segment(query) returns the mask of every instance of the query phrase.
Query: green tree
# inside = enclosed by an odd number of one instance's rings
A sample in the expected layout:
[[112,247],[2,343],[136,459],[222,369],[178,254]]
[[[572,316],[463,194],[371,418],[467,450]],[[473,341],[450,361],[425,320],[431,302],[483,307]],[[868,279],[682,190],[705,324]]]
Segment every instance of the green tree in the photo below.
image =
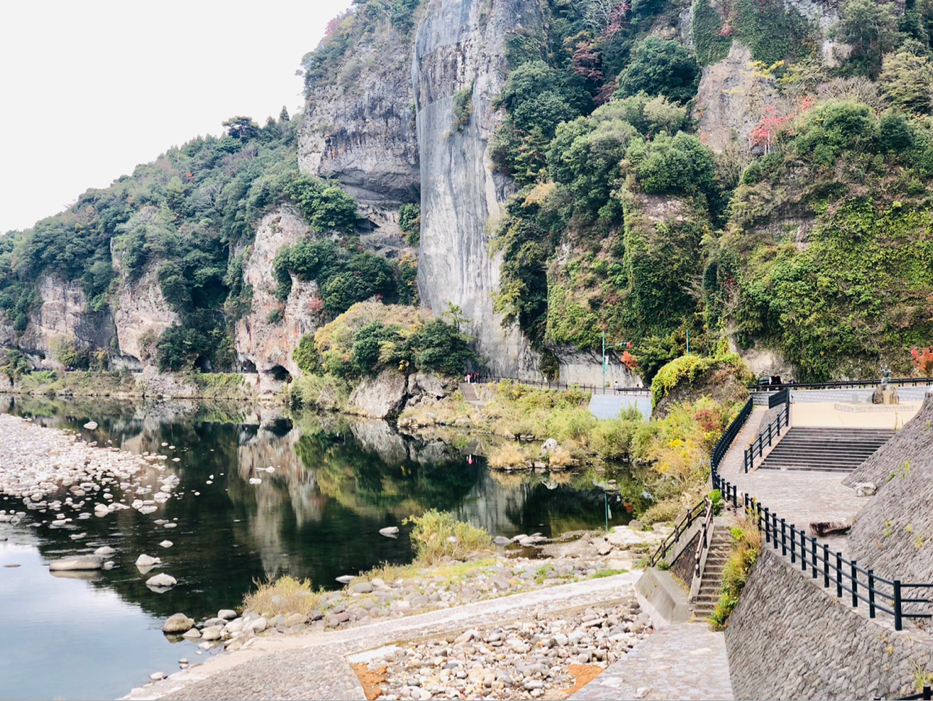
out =
[[884,55],[879,82],[882,90],[894,104],[908,112],[920,114],[929,114],[933,108],[933,64],[928,56],[921,56],[906,52]]
[[877,3],[873,0],[846,0],[841,7],[841,20],[833,27],[833,33],[841,39],[854,46],[854,56],[862,61],[865,72],[873,76],[877,75],[881,62],[882,56],[896,46],[900,38],[898,27],[898,13],[894,3]]
[[697,64],[682,45],[674,41],[667,41],[651,36],[637,44],[632,51],[631,61],[618,77],[619,88],[616,97],[628,97],[643,92],[649,95],[662,95],[675,102],[686,103],[696,95],[699,78],[699,69]]
[[227,136],[240,141],[248,141],[257,137],[260,132],[260,126],[249,117],[237,116],[223,122]]

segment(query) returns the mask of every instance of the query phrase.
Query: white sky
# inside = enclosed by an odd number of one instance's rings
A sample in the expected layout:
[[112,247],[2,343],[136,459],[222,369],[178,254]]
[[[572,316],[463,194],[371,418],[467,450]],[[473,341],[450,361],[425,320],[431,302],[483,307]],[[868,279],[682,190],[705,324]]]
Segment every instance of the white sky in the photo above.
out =
[[294,76],[303,55],[318,45],[328,21],[351,4],[351,0],[265,0],[261,2],[186,0],[143,2],[108,0],[10,0],[0,4],[0,137],[3,148],[0,172],[0,232],[29,227],[39,219],[61,212],[89,187],[101,188],[168,149],[201,134],[221,134],[224,119],[246,114],[262,124],[269,115],[277,118],[283,104],[293,116],[303,105],[301,78]]

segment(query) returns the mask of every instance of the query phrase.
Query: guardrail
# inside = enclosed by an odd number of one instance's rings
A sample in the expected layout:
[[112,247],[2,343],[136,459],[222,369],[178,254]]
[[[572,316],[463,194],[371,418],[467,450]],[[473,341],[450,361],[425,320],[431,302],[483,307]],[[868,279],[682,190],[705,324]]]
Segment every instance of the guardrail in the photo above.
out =
[[690,589],[689,598],[691,602],[695,601],[699,593],[702,582],[701,576],[705,566],[709,551],[712,542],[711,537],[713,527],[714,511],[714,505],[712,499],[707,496],[704,501],[705,506],[704,521],[700,532],[695,555],[695,559],[694,574]]
[[714,477],[717,473],[719,465],[735,438],[741,430],[754,408],[753,400],[750,398],[716,444],[711,456],[711,470]]
[[921,700],[926,701],[933,699],[933,689],[928,685],[924,685],[921,692],[911,695],[903,697],[899,697],[896,701],[917,701]]
[[481,376],[472,382],[476,384],[493,384],[505,380],[527,385],[549,389],[565,391],[574,390],[588,391],[593,394],[640,395],[650,395],[650,388],[614,388],[608,386],[604,388],[600,385],[540,381],[498,376]]
[[[767,428],[761,431],[756,439],[745,449],[743,458],[744,470],[746,474],[754,467],[755,452],[759,458],[763,457],[763,452],[766,441],[768,447],[772,446],[775,439],[780,437],[782,429],[789,427],[790,413],[789,391],[785,390],[774,397],[780,397],[783,393],[784,410],[779,412],[775,420],[768,424]],[[770,407],[779,406],[780,402],[769,404]]]
[[[767,392],[785,389],[801,390],[812,389],[855,388],[866,388],[873,387],[883,384],[881,379],[875,380],[834,381],[818,383],[785,383],[773,385],[747,385],[749,391]],[[906,386],[929,385],[933,384],[933,378],[921,377],[923,378],[891,378],[886,384]]]
[[699,518],[705,511],[708,498],[704,498],[695,506],[687,512],[675,526],[673,531],[661,543],[658,548],[649,560],[649,566],[654,567],[665,557],[670,550],[678,541],[683,534],[691,528],[695,520]]
[[[857,608],[861,602],[867,604],[870,618],[874,619],[878,611],[891,615],[894,619],[895,630],[902,631],[904,618],[923,619],[933,618],[933,613],[922,613],[916,605],[933,604],[933,598],[924,598],[921,594],[933,589],[933,583],[905,583],[898,579],[887,579],[859,566],[856,560],[849,560],[797,527],[785,521],[745,493],[742,506],[756,521],[756,526],[765,533],[765,545],[772,545],[775,551],[780,549],[782,557],[789,556],[791,564],[799,562],[803,573],[809,572],[813,580],[822,579],[823,588],[835,587],[836,597],[842,601],[845,591],[851,598],[851,606]],[[714,485],[735,508],[739,508],[737,487],[714,473]]]

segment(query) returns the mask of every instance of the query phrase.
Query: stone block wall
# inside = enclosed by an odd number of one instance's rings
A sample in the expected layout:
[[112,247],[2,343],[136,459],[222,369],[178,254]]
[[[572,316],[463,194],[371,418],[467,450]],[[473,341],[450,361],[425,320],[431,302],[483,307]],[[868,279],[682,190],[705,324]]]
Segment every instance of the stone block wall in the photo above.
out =
[[867,610],[859,611],[834,596],[834,588],[826,590],[772,551],[765,549],[754,567],[726,631],[726,640],[733,688],[737,699],[813,699],[896,698],[916,692],[913,676],[917,670],[933,671],[933,638],[925,632],[905,626],[905,631],[894,632],[892,617],[882,613],[874,620],[868,618]]

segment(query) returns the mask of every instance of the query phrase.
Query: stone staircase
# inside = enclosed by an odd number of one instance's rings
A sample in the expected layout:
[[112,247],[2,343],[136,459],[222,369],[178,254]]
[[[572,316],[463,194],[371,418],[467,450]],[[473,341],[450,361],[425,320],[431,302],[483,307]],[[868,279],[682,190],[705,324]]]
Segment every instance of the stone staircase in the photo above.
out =
[[699,591],[693,605],[695,616],[699,618],[708,618],[714,611],[719,598],[722,584],[724,567],[732,546],[731,530],[720,525],[713,528],[712,540],[706,562],[701,577],[701,583]]
[[459,389],[465,401],[471,405],[480,407],[485,405],[485,403],[481,401],[476,392],[476,386],[471,383],[463,382],[459,384]]
[[766,457],[757,469],[764,470],[813,470],[843,472],[852,472],[894,435],[892,430],[825,427],[792,427]]

